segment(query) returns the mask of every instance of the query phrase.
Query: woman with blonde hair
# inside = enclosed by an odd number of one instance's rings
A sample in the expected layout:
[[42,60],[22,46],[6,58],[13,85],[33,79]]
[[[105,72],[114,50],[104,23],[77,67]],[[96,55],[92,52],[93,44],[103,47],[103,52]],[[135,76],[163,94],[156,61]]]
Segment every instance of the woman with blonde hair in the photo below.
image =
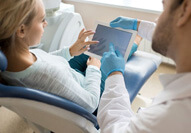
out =
[[99,102],[100,94],[100,90],[101,76],[100,67],[101,63],[98,59],[86,56],[82,56],[88,61],[84,64],[88,66],[84,71],[84,75],[75,70],[76,69],[71,68],[68,62],[71,59],[75,56],[81,55],[83,52],[87,50],[89,45],[98,43],[98,41],[85,41],[86,37],[95,33],[91,30],[86,31],[83,29],[80,33],[78,39],[71,47],[66,47],[57,51],[51,53],[47,53],[39,49],[29,50],[30,46],[33,46],[39,43],[41,38],[43,35],[44,29],[47,25],[45,18],[45,12],[42,0],[0,0],[0,48],[6,56],[8,61],[8,66],[6,71],[0,73],[1,77],[10,85],[22,86],[37,89],[58,95],[66,98],[76,103],[85,108],[90,112],[93,112],[97,107]]

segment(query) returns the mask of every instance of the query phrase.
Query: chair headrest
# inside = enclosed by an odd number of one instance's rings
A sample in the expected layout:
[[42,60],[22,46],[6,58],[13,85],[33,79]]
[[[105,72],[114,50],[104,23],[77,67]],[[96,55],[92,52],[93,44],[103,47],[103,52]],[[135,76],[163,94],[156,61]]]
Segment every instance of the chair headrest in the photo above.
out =
[[0,51],[0,69],[1,71],[5,71],[7,67],[7,60],[5,56],[1,50]]

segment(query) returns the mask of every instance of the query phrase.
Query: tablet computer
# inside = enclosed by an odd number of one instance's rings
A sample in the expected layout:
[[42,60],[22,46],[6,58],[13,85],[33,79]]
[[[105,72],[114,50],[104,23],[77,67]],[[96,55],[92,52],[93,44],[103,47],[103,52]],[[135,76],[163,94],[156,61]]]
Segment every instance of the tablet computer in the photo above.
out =
[[110,25],[103,23],[99,22],[95,25],[97,25],[94,36],[93,36],[92,40],[99,41],[99,43],[98,44],[94,44],[90,45],[90,49],[86,52],[84,53],[90,56],[95,57],[99,59],[101,59],[102,56],[104,52],[108,52],[109,50],[109,43],[113,42],[112,43],[114,44],[115,50],[119,50],[124,57],[125,60],[127,60],[131,49],[136,36],[136,33],[138,32],[131,30],[126,30],[118,28],[113,28],[109,26]]

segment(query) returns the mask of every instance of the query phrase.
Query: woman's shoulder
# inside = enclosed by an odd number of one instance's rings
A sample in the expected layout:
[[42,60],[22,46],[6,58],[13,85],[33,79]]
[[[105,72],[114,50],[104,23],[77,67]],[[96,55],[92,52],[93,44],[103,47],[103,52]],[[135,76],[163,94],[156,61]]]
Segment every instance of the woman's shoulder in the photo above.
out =
[[25,69],[21,71],[14,72],[10,71],[7,71],[1,72],[1,76],[4,77],[9,77],[11,79],[21,79],[33,74],[35,72],[39,73],[42,72],[43,67],[46,68],[46,67],[45,63],[41,61],[41,57],[45,55],[43,54],[45,54],[47,53],[42,50],[38,49],[33,49],[35,50],[30,50],[30,52],[34,54],[36,56],[37,60],[31,65]]

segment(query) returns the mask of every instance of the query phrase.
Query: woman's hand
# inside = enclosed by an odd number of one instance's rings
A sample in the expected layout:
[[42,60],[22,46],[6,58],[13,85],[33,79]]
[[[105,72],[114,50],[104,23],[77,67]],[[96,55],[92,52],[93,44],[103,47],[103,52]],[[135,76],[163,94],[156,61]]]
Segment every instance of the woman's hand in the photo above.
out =
[[87,41],[87,42],[85,41],[87,37],[94,34],[95,32],[91,30],[84,31],[86,30],[84,29],[83,28],[79,34],[78,39],[78,40],[71,46],[69,50],[70,50],[70,55],[73,56],[77,56],[83,53],[88,50],[89,46],[89,45],[94,44],[96,44],[100,42],[98,41]]
[[88,66],[91,65],[98,67],[100,70],[101,63],[99,59],[93,57],[89,57],[88,61],[87,59],[87,64]]

